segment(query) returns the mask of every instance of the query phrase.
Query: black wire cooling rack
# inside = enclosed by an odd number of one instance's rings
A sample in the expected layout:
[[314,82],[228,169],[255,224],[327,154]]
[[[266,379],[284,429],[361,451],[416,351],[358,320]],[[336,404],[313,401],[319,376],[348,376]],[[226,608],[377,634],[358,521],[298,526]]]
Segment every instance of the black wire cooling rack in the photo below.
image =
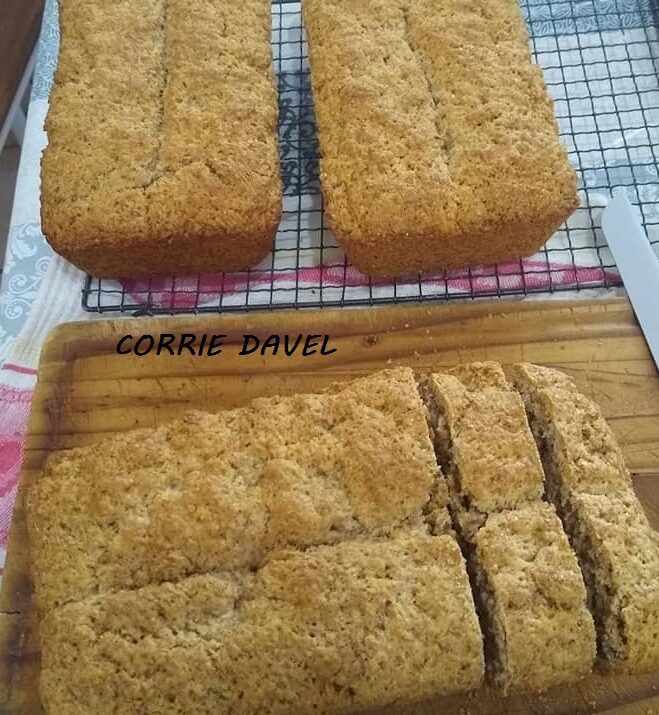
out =
[[306,44],[299,3],[273,1],[273,54],[278,81],[280,112],[280,148],[284,195],[283,216],[273,253],[257,267],[244,273],[116,282],[87,277],[83,291],[83,308],[93,312],[119,311],[140,314],[229,311],[271,308],[322,307],[520,295],[620,285],[613,258],[601,234],[600,212],[612,194],[624,192],[639,209],[643,225],[654,248],[659,251],[659,179],[656,160],[659,147],[659,15],[656,0],[521,0],[536,61],[542,66],[555,106],[560,130],[579,177],[581,206],[538,254],[522,261],[455,271],[409,280],[376,283],[349,266],[327,225],[319,182],[318,153]]

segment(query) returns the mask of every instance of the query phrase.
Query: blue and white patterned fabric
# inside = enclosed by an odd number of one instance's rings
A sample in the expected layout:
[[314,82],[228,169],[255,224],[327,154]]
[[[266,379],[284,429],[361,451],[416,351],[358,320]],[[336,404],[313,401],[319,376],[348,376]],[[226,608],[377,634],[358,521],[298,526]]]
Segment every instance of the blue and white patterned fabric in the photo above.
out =
[[43,126],[59,50],[59,34],[56,0],[46,0],[28,112],[27,122],[18,174],[0,291],[0,363],[4,360],[13,340],[19,333],[35,300],[52,256],[52,252],[41,233],[40,222],[40,179],[39,170],[41,153],[47,141]]

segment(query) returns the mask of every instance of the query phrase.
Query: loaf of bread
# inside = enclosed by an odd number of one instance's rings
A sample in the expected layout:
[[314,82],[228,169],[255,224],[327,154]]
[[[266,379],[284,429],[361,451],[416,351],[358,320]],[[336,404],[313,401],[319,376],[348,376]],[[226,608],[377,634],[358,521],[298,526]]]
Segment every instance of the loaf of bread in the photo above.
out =
[[511,372],[512,380],[523,396],[544,463],[549,491],[558,509],[579,558],[588,589],[591,608],[597,626],[600,651],[612,667],[631,672],[659,670],[659,534],[652,529],[634,491],[620,448],[596,404],[579,392],[570,377],[558,371],[529,364],[519,364]]
[[157,429],[128,432],[92,446],[56,453],[50,459],[30,496],[29,527],[37,604],[42,610],[99,593],[137,587],[208,571],[249,568],[260,564],[272,549],[295,545],[300,547],[376,535],[385,536],[402,529],[424,530],[424,510],[433,509],[433,532],[440,533],[449,527],[446,486],[440,477],[427,427],[425,410],[411,370],[400,368],[359,379],[332,393],[258,399],[247,407],[210,414],[196,413]]
[[54,249],[77,266],[100,277],[126,277],[246,269],[260,260],[270,251],[281,213],[281,188],[277,142],[277,100],[270,45],[270,0],[143,0],[138,7],[129,0],[60,1],[61,50],[46,126],[49,143],[42,160],[42,229]]
[[344,713],[393,701],[408,700],[477,687],[483,673],[482,643],[464,563],[455,539],[449,535],[434,537],[418,533],[381,540],[353,540],[301,550],[277,550],[258,569],[204,574],[161,584],[89,598],[50,611],[42,625],[43,659],[41,690],[48,713],[82,714],[131,713],[162,715],[166,713],[197,713],[242,715]]
[[591,671],[598,647],[604,660],[632,672],[659,669],[659,535],[652,530],[632,489],[622,455],[598,409],[561,373],[529,365],[515,366],[508,379],[499,364],[486,361],[418,378],[407,367],[386,370],[313,394],[270,397],[215,414],[193,413],[168,425],[128,432],[96,444],[53,454],[27,496],[27,521],[41,645],[41,698],[48,714],[157,713],[260,714],[321,713],[333,715],[478,688],[487,670],[495,685],[504,690],[536,691],[575,680]]
[[536,252],[577,206],[576,177],[559,140],[553,110],[540,69],[532,63],[526,31],[517,0],[302,0],[309,49],[313,94],[321,154],[321,180],[330,224],[352,263],[367,274],[388,277],[518,258]]
[[159,429],[134,431],[94,445],[54,454],[28,497],[28,524],[42,647],[41,697],[48,713],[283,713],[333,713],[476,688],[485,674],[482,638],[464,561],[448,520],[446,485],[435,461],[423,405],[411,369],[394,369],[363,378],[324,394],[269,398],[215,415],[196,413]]
[[431,425],[434,429],[437,452],[448,479],[452,515],[468,557],[489,654],[488,667],[493,680],[506,690],[541,690],[582,677],[590,671],[596,655],[595,628],[586,604],[586,591],[577,560],[553,506],[543,502],[544,476],[538,451],[526,417],[523,401],[510,385],[500,365],[488,362],[462,366],[444,373],[433,374],[424,382],[423,393],[430,406]]

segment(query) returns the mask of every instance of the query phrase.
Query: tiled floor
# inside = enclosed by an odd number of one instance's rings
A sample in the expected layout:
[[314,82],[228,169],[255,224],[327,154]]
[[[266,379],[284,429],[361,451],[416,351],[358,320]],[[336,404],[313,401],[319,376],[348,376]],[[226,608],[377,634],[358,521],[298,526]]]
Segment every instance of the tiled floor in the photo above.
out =
[[0,155],[0,271],[3,264],[14,194],[16,176],[20,154],[20,147],[15,145],[13,146],[6,146]]

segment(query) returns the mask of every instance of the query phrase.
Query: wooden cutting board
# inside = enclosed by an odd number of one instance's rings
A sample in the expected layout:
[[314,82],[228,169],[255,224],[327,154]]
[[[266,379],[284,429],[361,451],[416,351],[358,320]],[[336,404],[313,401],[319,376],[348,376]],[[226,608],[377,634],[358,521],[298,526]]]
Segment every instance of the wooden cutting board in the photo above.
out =
[[[635,487],[655,528],[659,528],[659,377],[627,300],[587,302],[507,302],[385,308],[370,310],[276,312],[190,318],[133,319],[62,325],[51,334],[43,349],[29,427],[20,486],[11,533],[0,605],[0,713],[41,713],[38,696],[39,650],[35,616],[32,605],[23,501],[26,488],[37,478],[44,458],[51,450],[89,443],[119,431],[158,424],[178,416],[189,407],[211,411],[239,405],[256,396],[317,390],[332,382],[391,365],[409,365],[421,371],[486,358],[508,363],[525,360],[561,368],[573,376],[583,391],[599,403],[623,447],[635,480]],[[486,687],[474,694],[451,697],[432,703],[387,708],[389,714],[467,713],[496,715],[599,713],[634,715],[659,714],[659,677],[659,673],[638,677],[596,674],[581,683],[538,696],[520,695],[505,698]],[[117,355],[116,348],[120,336],[162,333],[226,334],[222,353],[212,357],[156,355]],[[329,334],[330,355],[238,355],[245,334],[266,335]]]

